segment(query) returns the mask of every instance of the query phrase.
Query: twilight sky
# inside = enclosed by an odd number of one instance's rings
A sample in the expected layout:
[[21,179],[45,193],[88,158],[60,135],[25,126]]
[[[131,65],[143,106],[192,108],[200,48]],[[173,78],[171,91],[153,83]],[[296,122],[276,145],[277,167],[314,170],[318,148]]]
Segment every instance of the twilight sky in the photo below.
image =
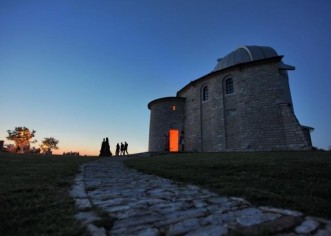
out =
[[331,0],[279,0],[275,1],[255,0],[233,0],[229,1],[213,0],[62,0],[53,1],[35,0],[21,1],[17,0],[0,0],[0,140],[10,143],[6,138],[8,129],[13,129],[18,126],[25,126],[36,131],[37,146],[46,137],[54,137],[60,141],[58,153],[78,150],[81,154],[98,155],[102,139],[109,136],[112,153],[114,153],[116,143],[127,141],[131,153],[148,151],[149,111],[146,105],[152,100],[166,96],[175,96],[177,91],[190,82],[212,71],[219,58],[244,45],[271,46],[282,56],[285,63],[296,67],[296,71],[289,71],[290,84],[295,112],[300,124],[316,128],[312,135],[313,146],[327,149],[331,144],[331,78],[330,74],[331,64],[330,51],[331,33]]

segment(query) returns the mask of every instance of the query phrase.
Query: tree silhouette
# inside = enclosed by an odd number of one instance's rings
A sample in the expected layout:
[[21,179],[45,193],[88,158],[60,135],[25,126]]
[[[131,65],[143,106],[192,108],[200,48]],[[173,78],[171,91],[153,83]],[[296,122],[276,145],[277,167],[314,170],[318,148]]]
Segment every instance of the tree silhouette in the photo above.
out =
[[15,141],[14,142],[18,151],[18,149],[23,153],[26,151],[28,151],[30,144],[31,141],[32,143],[37,142],[36,140],[32,141],[30,140],[36,135],[34,135],[36,131],[34,130],[30,131],[29,128],[25,127],[15,127],[15,129],[13,130],[8,130],[8,137],[5,137],[9,140]]
[[44,139],[41,144],[40,147],[43,153],[47,154],[51,154],[51,150],[54,149],[58,149],[60,148],[56,145],[60,142],[53,137],[48,137],[50,138],[44,138]]

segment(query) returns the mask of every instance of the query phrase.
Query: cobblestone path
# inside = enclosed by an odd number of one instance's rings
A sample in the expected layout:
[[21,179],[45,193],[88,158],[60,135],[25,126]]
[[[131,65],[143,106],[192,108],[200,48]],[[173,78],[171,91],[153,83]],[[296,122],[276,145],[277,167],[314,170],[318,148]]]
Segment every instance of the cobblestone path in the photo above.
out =
[[191,185],[187,185],[151,175],[147,175],[126,167],[120,158],[105,158],[85,164],[81,168],[81,173],[77,175],[71,193],[75,199],[78,210],[76,217],[85,223],[91,235],[205,235],[316,235],[320,236],[331,235],[331,221],[313,217],[306,216],[299,212],[283,209],[278,209],[267,207],[255,207],[243,199],[237,198],[223,197],[204,189]]

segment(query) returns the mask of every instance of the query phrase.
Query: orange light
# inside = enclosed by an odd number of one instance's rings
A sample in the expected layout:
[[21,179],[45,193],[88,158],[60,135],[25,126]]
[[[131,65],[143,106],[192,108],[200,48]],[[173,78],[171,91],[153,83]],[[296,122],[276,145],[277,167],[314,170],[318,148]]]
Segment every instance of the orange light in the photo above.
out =
[[172,107],[173,112],[174,111],[176,110],[176,106],[174,104]]
[[169,151],[172,152],[178,152],[179,150],[179,130],[174,129],[170,129],[169,132]]

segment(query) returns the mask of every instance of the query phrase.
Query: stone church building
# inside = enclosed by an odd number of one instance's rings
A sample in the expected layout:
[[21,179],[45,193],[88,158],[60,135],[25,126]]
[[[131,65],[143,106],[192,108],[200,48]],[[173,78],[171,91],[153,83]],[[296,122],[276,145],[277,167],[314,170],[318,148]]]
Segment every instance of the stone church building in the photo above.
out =
[[288,70],[294,70],[295,67],[283,63],[282,58],[273,48],[261,46],[245,46],[237,49],[219,60],[213,71],[189,83],[177,92],[177,96],[160,98],[152,101],[147,105],[150,110],[149,152],[166,151],[196,151],[207,152],[230,151],[260,151],[283,150],[310,150],[312,146],[310,134],[313,128],[301,125],[295,115],[292,102],[288,78]]

